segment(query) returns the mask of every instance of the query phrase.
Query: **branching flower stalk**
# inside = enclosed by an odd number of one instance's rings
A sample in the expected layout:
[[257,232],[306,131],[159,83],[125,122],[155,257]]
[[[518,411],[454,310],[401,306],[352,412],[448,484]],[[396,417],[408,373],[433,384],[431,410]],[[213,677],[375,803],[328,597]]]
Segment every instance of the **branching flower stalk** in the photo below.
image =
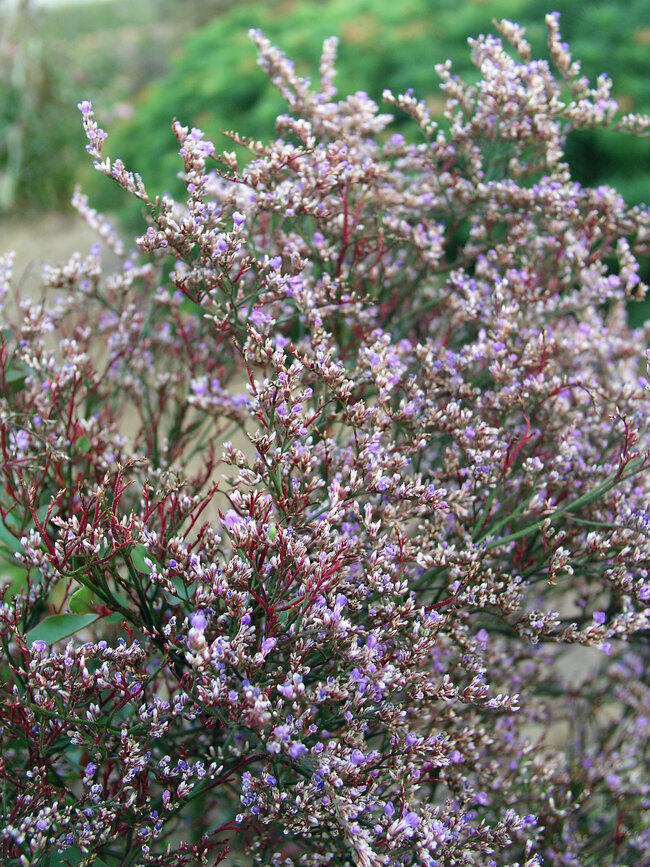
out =
[[22,298],[12,284],[12,257],[0,262],[0,299],[18,295],[17,314],[3,308],[0,377],[2,640],[0,847],[3,864],[210,865],[218,863],[284,865],[631,865],[650,861],[648,758],[650,695],[644,678],[650,610],[649,399],[643,364],[650,328],[630,329],[625,308],[647,292],[639,274],[650,243],[650,209],[628,206],[614,189],[576,184],[563,157],[568,132],[596,126],[647,136],[650,118],[619,115],[605,76],[592,88],[561,41],[557,16],[547,16],[551,62],[533,60],[522,29],[509,21],[470,43],[481,81],[469,87],[445,63],[436,67],[448,102],[439,124],[414,94],[385,94],[386,103],[413,118],[413,141],[389,132],[390,119],[362,92],[336,101],[334,39],[325,43],[316,89],[258,32],[252,32],[261,65],[288,103],[275,140],[264,144],[229,133],[236,151],[219,154],[201,132],[175,122],[188,202],[149,196],[142,179],[102,153],[105,137],[88,102],[79,103],[95,166],[143,203],[150,225],[130,253],[78,190],[73,202],[123,262],[115,274],[102,273],[99,246],[45,272],[42,299]]

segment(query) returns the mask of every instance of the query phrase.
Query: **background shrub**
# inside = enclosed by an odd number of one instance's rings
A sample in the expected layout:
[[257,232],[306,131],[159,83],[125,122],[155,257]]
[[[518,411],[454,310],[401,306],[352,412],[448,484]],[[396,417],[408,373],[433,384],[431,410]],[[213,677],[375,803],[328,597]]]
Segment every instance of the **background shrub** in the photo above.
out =
[[[385,85],[399,91],[411,87],[436,110],[440,110],[440,93],[433,65],[448,56],[466,78],[476,74],[467,56],[466,38],[490,30],[492,18],[513,17],[529,28],[529,37],[536,51],[543,50],[545,35],[541,22],[549,6],[539,0],[460,0],[410,0],[398,6],[388,0],[326,0],[310,3],[274,0],[233,4],[227,0],[142,0],[136,4],[118,1],[34,11],[29,1],[20,7],[33,13],[6,19],[3,30],[0,71],[4,84],[0,99],[3,133],[0,139],[1,207],[8,211],[14,201],[23,207],[66,208],[79,168],[76,158],[80,141],[72,114],[81,93],[97,104],[102,120],[115,130],[109,148],[155,187],[179,194],[173,137],[160,132],[175,114],[185,124],[202,126],[218,142],[220,129],[235,129],[256,137],[270,136],[280,102],[257,68],[245,35],[249,26],[260,26],[288,51],[303,71],[310,70],[324,38],[331,34],[341,37],[340,92],[363,88],[376,100]],[[645,0],[632,0],[624,5],[610,0],[580,4],[559,0],[563,30],[592,79],[606,66],[624,110],[642,112],[650,109],[649,34]],[[618,144],[608,133],[595,130],[570,135],[566,152],[577,180],[614,183],[631,203],[650,200],[650,150],[642,139]],[[139,224],[137,207],[95,181],[92,173],[81,171],[81,178],[100,209],[119,212],[132,230]]]

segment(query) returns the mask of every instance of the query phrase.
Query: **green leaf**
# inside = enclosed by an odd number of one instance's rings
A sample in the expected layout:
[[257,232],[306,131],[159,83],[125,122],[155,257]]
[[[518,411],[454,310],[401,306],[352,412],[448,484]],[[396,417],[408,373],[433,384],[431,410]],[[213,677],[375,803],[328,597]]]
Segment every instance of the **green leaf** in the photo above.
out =
[[15,393],[21,390],[24,386],[27,376],[33,373],[32,369],[23,364],[12,364],[7,366],[5,373],[5,381],[10,390]]
[[141,572],[149,572],[149,567],[145,562],[145,557],[150,559],[149,554],[145,546],[141,544],[137,544],[129,551],[134,568]]
[[184,600],[188,600],[187,588],[183,580],[180,576],[176,576],[171,578],[171,582],[175,589],[177,597]]
[[[43,863],[43,867],[64,867],[64,865],[79,865],[83,859],[83,855],[77,845],[71,847],[67,848],[62,852],[51,852],[46,854],[46,859]],[[99,864],[102,862],[95,860],[94,864]]]
[[19,592],[26,582],[27,575],[27,571],[22,565],[14,564],[0,563],[0,579],[6,580],[9,579],[9,593],[12,594]]
[[81,614],[94,613],[94,606],[98,600],[96,595],[87,586],[82,586],[71,595],[69,602],[69,607],[71,611],[77,614]]
[[99,619],[100,615],[96,614],[63,614],[48,617],[27,633],[26,639],[29,646],[38,639],[50,644],[72,635]]
[[13,384],[20,380],[24,380],[28,373],[28,369],[21,366],[16,367],[8,368],[5,374],[5,378],[6,382]]
[[0,543],[5,544],[3,545],[15,552],[23,552],[23,547],[19,539],[14,536],[4,524],[0,520]]
[[76,440],[75,446],[77,450],[82,453],[86,453],[90,450],[91,446],[90,440],[87,436],[83,436]]
[[195,316],[201,317],[205,312],[201,306],[188,298],[185,298],[180,305],[180,312],[188,316],[188,317]]
[[[36,515],[41,525],[46,521],[50,507],[47,503],[36,510]],[[59,507],[55,505],[50,514],[50,518],[56,516],[59,512]]]
[[92,415],[102,403],[98,394],[96,391],[92,391],[86,396],[85,412],[87,418]]
[[6,514],[5,521],[7,528],[13,531],[18,530],[16,531],[21,532],[22,524],[21,520],[18,515],[16,511],[11,511]]

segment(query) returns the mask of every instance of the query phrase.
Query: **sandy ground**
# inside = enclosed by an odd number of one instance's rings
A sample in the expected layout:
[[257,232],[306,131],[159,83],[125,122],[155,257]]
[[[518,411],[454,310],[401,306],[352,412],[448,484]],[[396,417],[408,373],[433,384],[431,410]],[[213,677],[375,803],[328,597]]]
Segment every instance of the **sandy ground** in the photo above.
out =
[[[33,290],[39,288],[43,265],[57,265],[65,263],[75,251],[86,255],[93,244],[101,240],[79,216],[53,213],[35,217],[25,221],[0,220],[0,255],[11,251],[15,252],[14,275],[15,285]],[[105,251],[105,244],[102,244],[102,264],[107,267],[114,265],[117,260],[110,251]]]

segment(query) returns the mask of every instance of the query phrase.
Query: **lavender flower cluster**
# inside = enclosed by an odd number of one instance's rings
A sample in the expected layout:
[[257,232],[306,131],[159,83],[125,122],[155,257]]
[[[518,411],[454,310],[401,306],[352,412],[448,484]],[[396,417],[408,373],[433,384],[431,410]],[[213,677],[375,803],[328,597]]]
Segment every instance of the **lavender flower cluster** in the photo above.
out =
[[252,32],[261,65],[289,104],[269,144],[229,135],[245,161],[175,121],[188,202],[150,197],[140,177],[102,153],[105,136],[86,101],[79,105],[96,167],[141,201],[151,224],[130,254],[79,191],[74,203],[123,262],[115,273],[103,274],[99,247],[45,272],[41,299],[23,297],[12,281],[12,256],[0,262],[0,295],[5,323],[0,350],[2,636],[0,846],[2,864],[163,865],[450,865],[620,865],[650,863],[648,631],[650,624],[650,401],[644,366],[650,326],[631,331],[625,306],[645,295],[639,264],[650,250],[650,208],[629,206],[611,187],[586,188],[573,181],[563,155],[568,132],[596,125],[648,136],[650,118],[619,115],[605,75],[592,88],[559,36],[558,17],[547,16],[551,62],[533,60],[522,28],[504,20],[499,35],[469,40],[481,81],[470,87],[439,64],[447,111],[438,124],[412,93],[384,98],[413,119],[413,142],[396,133],[364,92],[336,101],[334,39],[325,43],[316,90],[260,32]]

